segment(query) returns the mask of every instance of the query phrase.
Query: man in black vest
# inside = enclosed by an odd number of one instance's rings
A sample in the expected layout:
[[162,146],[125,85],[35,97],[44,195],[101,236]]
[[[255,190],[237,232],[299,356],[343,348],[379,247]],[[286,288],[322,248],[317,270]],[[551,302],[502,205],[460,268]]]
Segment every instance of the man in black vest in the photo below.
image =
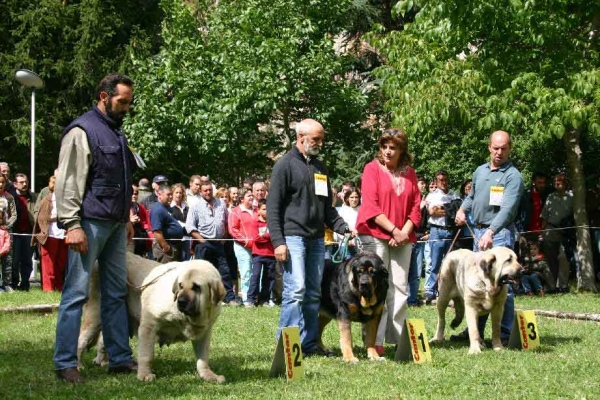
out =
[[127,240],[133,237],[133,228],[128,221],[132,192],[132,171],[136,164],[125,137],[120,129],[124,117],[128,112],[133,100],[133,82],[129,77],[113,73],[100,80],[96,93],[97,105],[68,125],[62,133],[58,172],[55,190],[59,221],[67,230],[66,241],[69,245],[68,268],[58,314],[54,359],[56,372],[59,378],[72,383],[83,383],[83,378],[77,368],[77,348],[83,305],[87,302],[91,269],[98,262],[101,287],[101,314],[103,338],[109,359],[109,373],[126,373],[136,370],[137,366],[133,359],[130,346],[126,300],[127,287],[126,252]]

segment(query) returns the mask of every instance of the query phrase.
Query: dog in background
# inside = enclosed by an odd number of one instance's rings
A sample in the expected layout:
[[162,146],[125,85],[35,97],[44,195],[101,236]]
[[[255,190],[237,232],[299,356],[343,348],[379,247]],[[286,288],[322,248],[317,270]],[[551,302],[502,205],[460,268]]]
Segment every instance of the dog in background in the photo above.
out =
[[363,340],[370,360],[379,360],[380,358],[375,349],[376,335],[389,285],[388,272],[381,258],[372,252],[362,252],[345,262],[326,268],[321,285],[322,296],[319,314],[319,334],[318,345],[322,351],[326,351],[322,342],[322,333],[328,323],[333,319],[337,320],[340,333],[340,345],[344,362],[359,362],[353,353],[352,343],[351,322],[359,322],[363,324]]
[[500,329],[504,306],[507,295],[507,284],[513,283],[518,277],[522,268],[518,262],[516,254],[511,250],[505,247],[495,247],[483,252],[475,253],[466,249],[462,249],[450,252],[443,261],[439,276],[438,287],[439,296],[437,301],[438,321],[436,333],[429,343],[440,342],[444,340],[445,323],[445,312],[450,300],[453,300],[456,315],[451,324],[452,329],[458,327],[462,321],[466,317],[470,343],[469,354],[477,354],[481,352],[483,342],[478,330],[477,321],[479,316],[490,314],[492,322],[492,345],[494,350],[499,350],[503,348],[500,337]]

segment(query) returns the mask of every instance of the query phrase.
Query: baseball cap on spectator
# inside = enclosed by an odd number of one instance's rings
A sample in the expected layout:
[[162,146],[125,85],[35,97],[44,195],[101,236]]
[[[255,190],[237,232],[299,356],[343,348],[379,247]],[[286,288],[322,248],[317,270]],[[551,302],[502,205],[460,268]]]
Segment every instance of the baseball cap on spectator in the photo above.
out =
[[168,178],[166,176],[162,175],[156,175],[153,179],[153,183],[157,183],[166,182],[164,183],[168,182]]

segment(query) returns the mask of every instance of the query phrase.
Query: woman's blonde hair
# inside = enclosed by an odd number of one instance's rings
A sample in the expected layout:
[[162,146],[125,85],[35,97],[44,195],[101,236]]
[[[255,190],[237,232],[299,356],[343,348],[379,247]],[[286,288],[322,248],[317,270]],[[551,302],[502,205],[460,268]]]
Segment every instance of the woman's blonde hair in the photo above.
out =
[[185,185],[184,185],[181,183],[175,183],[177,184],[173,184],[171,187],[172,192],[174,193],[177,188],[179,188],[181,189],[183,194],[182,198],[182,202],[185,202],[187,197],[186,194],[186,190]]
[[383,165],[384,163],[382,148],[385,143],[392,141],[398,148],[401,153],[398,163],[397,169],[404,169],[412,164],[413,159],[412,155],[408,151],[408,137],[405,132],[397,128],[390,128],[385,130],[378,140],[379,145],[379,149],[375,158]]

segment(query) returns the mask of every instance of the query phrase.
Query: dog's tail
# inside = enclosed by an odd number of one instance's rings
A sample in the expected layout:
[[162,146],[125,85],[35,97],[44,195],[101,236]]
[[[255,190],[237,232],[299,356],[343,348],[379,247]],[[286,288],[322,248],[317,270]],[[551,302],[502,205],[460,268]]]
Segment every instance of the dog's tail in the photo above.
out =
[[453,299],[455,311],[455,317],[452,321],[450,325],[452,329],[456,329],[462,322],[465,314],[465,307],[463,298],[459,296],[458,296]]

